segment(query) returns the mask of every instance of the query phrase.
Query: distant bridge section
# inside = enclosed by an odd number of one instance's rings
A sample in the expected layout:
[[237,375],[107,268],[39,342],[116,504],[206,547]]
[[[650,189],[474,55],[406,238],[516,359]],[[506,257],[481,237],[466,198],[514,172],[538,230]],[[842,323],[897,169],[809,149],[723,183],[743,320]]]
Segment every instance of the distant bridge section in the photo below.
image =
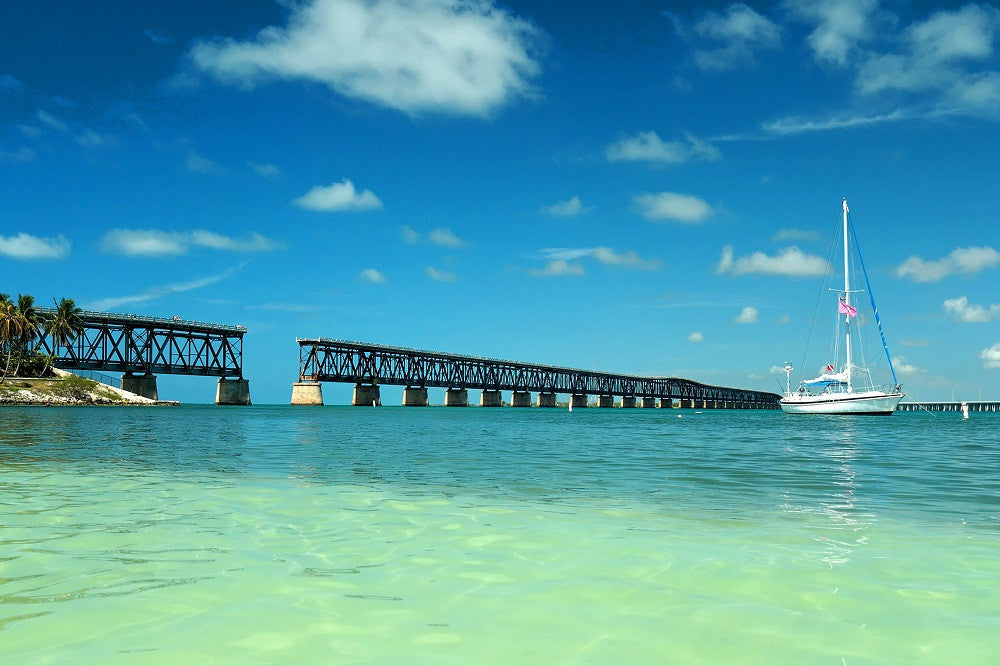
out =
[[[157,400],[156,374],[174,374],[219,377],[216,404],[250,404],[248,383],[242,375],[243,337],[246,333],[246,327],[189,321],[178,317],[164,318],[90,311],[82,311],[81,316],[85,328],[67,344],[61,344],[52,336],[43,336],[39,346],[40,353],[53,356],[53,365],[64,370],[81,369],[123,373],[121,388]],[[37,308],[42,316],[53,316],[56,310],[49,308]]]
[[589,395],[596,397],[598,406],[612,406],[617,395],[623,407],[669,407],[678,399],[678,406],[696,408],[777,408],[779,396],[772,393],[714,386],[674,377],[641,377],[371,344],[319,338],[298,340],[300,348],[300,380],[293,389],[293,404],[322,404],[320,382],[349,382],[355,384],[354,405],[380,404],[379,384],[405,386],[403,401],[405,405],[427,405],[427,387],[446,388],[445,405],[464,406],[468,404],[468,389],[481,389],[481,406],[498,406],[502,404],[501,391],[511,391],[511,406],[530,406],[530,393],[538,392],[537,406],[555,406],[556,393],[568,394],[573,407],[587,407]]

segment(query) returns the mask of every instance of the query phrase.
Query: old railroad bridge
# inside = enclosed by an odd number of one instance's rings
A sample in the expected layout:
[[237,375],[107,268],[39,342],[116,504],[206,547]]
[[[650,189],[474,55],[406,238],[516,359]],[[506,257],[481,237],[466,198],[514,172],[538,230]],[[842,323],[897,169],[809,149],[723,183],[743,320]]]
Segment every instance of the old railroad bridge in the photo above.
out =
[[[573,407],[586,407],[591,396],[601,407],[613,407],[618,396],[622,407],[678,407],[736,409],[776,409],[778,394],[713,386],[679,378],[631,376],[329,339],[300,339],[300,373],[292,393],[292,404],[323,404],[321,382],[355,383],[353,401],[355,405],[381,404],[379,385],[404,386],[403,405],[428,405],[427,387],[444,387],[446,406],[467,406],[469,389],[481,390],[480,405],[502,406],[502,391],[511,391],[511,406],[531,406],[531,393],[537,393],[537,406],[555,407],[557,394],[567,394]],[[40,338],[38,351],[53,358],[53,366],[66,370],[90,370],[122,373],[122,389],[158,400],[157,374],[170,374],[218,377],[215,404],[250,405],[249,381],[243,377],[243,339],[246,327],[149,316],[81,311],[82,330],[70,340],[60,341],[50,334]],[[37,308],[42,316],[51,316],[56,312],[49,308]]]
[[510,406],[527,407],[532,404],[531,393],[537,393],[537,407],[556,407],[556,394],[567,394],[573,407],[586,407],[592,395],[599,407],[613,407],[618,396],[622,407],[672,407],[676,399],[678,407],[734,409],[776,409],[780,396],[771,393],[713,386],[673,377],[640,377],[361,343],[319,338],[298,340],[300,351],[299,382],[294,384],[291,403],[299,405],[323,405],[321,381],[355,383],[352,404],[364,406],[381,404],[379,385],[404,386],[403,405],[425,407],[428,403],[428,387],[445,388],[445,406],[468,406],[468,389],[481,389],[480,406],[498,406],[503,405],[502,391],[511,391]]
[[[82,330],[64,345],[52,335],[42,336],[38,351],[53,358],[53,366],[66,370],[93,370],[122,373],[122,389],[156,400],[158,396],[156,374],[175,374],[219,377],[216,396],[216,404],[250,405],[249,385],[242,373],[242,345],[245,327],[187,321],[178,317],[164,318],[90,311],[81,311]],[[56,312],[50,308],[38,308],[39,315],[52,316]]]

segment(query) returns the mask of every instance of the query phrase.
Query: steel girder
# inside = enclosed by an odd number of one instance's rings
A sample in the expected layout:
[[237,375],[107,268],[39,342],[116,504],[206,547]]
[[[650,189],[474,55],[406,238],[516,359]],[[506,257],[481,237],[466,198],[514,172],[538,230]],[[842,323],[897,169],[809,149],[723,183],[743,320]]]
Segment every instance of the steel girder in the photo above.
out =
[[512,390],[554,393],[732,401],[751,404],[776,405],[780,397],[772,393],[707,385],[681,378],[665,377],[639,377],[410,349],[320,338],[316,339],[300,339],[300,380],[465,389]]
[[61,345],[51,336],[44,336],[39,343],[38,351],[54,357],[53,365],[63,369],[97,370],[138,374],[175,374],[242,378],[242,343],[246,328],[163,319],[85,312],[83,316],[84,328],[69,344]]

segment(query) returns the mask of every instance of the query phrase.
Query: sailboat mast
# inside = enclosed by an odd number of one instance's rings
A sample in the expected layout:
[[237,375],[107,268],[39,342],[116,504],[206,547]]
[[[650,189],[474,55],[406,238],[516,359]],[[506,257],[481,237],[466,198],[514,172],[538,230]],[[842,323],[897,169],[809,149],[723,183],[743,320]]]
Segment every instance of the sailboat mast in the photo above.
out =
[[[844,309],[850,311],[850,294],[848,244],[848,214],[849,210],[846,198],[843,199],[843,232],[844,254],[844,302],[848,307]],[[849,312],[845,312],[845,341],[846,359],[847,389],[848,393],[852,392],[852,357],[850,329],[850,316]]]

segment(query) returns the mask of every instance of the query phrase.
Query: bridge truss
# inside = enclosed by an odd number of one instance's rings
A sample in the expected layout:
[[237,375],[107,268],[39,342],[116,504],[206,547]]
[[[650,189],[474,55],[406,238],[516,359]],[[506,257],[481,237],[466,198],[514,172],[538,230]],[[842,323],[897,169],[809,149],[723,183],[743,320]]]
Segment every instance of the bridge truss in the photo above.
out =
[[[242,345],[245,327],[187,321],[176,317],[171,319],[87,311],[81,315],[85,328],[68,344],[62,345],[51,336],[41,338],[38,352],[53,356],[53,366],[63,369],[96,370],[137,374],[176,374],[242,378]],[[37,308],[42,316],[51,316],[56,312],[50,308]]]
[[675,377],[641,377],[565,368],[362,343],[319,338],[298,340],[300,347],[300,381],[339,382],[461,389],[512,390],[551,393],[731,401],[759,405],[777,405],[780,396],[772,393],[713,386]]

